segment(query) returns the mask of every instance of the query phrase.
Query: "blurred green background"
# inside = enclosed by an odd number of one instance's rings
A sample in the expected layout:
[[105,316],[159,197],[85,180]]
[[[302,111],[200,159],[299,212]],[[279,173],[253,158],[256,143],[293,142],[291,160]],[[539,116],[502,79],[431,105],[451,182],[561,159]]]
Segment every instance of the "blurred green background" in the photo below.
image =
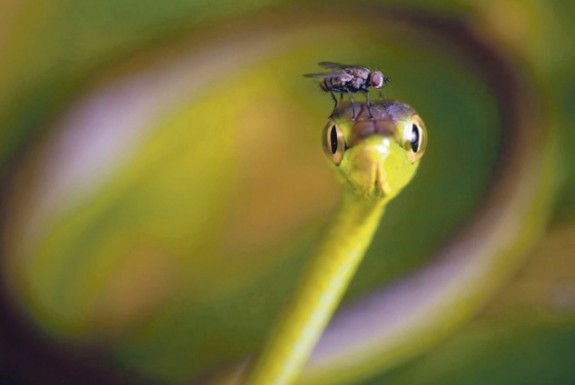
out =
[[[557,169],[561,185],[547,233],[530,254],[522,270],[473,321],[433,349],[362,384],[572,384],[575,380],[575,261],[575,130],[570,128],[575,100],[573,3],[566,1],[520,1],[360,2],[344,6],[326,2],[230,1],[187,1],[3,0],[0,6],[0,167],[3,198],[3,282],[19,316],[33,331],[68,353],[96,350],[103,368],[113,367],[159,383],[183,383],[257,351],[282,304],[287,300],[307,253],[337,202],[339,188],[323,159],[319,136],[332,101],[300,74],[315,71],[315,63],[325,59],[381,67],[392,79],[385,96],[409,102],[425,120],[431,136],[426,157],[413,183],[390,207],[345,301],[350,302],[423,264],[475,214],[490,186],[504,129],[496,99],[480,71],[482,63],[462,59],[444,42],[405,26],[381,25],[374,18],[360,18],[361,10],[397,7],[461,22],[500,50],[533,77],[549,123],[558,134]],[[19,384],[18,370],[4,375]],[[7,367],[15,358],[4,352]]]

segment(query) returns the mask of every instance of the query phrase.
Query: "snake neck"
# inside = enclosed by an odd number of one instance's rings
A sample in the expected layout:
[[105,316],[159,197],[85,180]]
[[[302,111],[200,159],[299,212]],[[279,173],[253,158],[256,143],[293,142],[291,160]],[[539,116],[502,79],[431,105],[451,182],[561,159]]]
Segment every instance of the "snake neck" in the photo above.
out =
[[351,191],[344,191],[340,204],[319,243],[316,247],[305,270],[303,278],[298,284],[295,294],[284,316],[271,336],[256,363],[246,384],[253,385],[285,385],[292,384],[299,374],[336,309],[372,238],[384,210],[386,199],[373,200],[367,199]]
[[[328,259],[332,260],[336,258],[348,263],[356,259],[358,263],[370,243],[374,233],[377,228],[384,211],[387,201],[383,199],[374,200],[363,197],[352,191],[345,190],[342,196],[339,206],[326,230],[322,240],[318,246],[316,253],[319,258],[322,254]],[[356,257],[352,259],[352,253]]]

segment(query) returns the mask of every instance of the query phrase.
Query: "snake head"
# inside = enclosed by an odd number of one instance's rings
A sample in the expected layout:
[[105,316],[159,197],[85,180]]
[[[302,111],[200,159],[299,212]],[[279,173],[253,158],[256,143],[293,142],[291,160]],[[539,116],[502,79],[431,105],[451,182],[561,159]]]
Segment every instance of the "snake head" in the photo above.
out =
[[[337,173],[347,187],[355,193],[370,199],[392,199],[406,186],[415,174],[420,160],[425,151],[427,140],[427,133],[424,123],[416,112],[408,105],[395,101],[386,101],[379,103],[373,103],[368,106],[363,103],[354,103],[353,107],[348,104],[334,110],[323,131],[322,138],[324,152],[335,168]],[[354,114],[359,108],[359,113],[353,118]]]

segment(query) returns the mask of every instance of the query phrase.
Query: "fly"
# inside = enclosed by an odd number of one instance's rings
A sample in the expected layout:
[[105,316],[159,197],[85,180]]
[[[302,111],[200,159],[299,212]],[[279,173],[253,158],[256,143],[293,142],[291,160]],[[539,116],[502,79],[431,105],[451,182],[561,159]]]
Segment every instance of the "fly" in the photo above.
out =
[[348,65],[331,62],[321,62],[317,64],[323,68],[332,70],[332,72],[304,74],[305,77],[319,78],[323,80],[320,83],[320,87],[324,92],[329,92],[335,104],[334,109],[337,107],[338,103],[335,93],[339,93],[341,99],[346,92],[350,99],[354,119],[355,117],[354,102],[351,94],[359,92],[366,94],[368,110],[371,116],[369,109],[370,104],[369,95],[369,88],[382,89],[383,85],[389,82],[389,78],[384,75],[380,70],[372,70],[366,67],[358,65]]

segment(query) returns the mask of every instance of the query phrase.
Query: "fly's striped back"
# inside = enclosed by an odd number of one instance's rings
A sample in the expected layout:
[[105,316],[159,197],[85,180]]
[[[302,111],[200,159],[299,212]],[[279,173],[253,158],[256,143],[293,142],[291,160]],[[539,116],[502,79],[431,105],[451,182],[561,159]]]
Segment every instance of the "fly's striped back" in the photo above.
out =
[[320,83],[320,87],[323,91],[328,92],[334,91],[339,92],[343,91],[348,83],[349,83],[349,79],[341,77],[329,77],[323,79]]

